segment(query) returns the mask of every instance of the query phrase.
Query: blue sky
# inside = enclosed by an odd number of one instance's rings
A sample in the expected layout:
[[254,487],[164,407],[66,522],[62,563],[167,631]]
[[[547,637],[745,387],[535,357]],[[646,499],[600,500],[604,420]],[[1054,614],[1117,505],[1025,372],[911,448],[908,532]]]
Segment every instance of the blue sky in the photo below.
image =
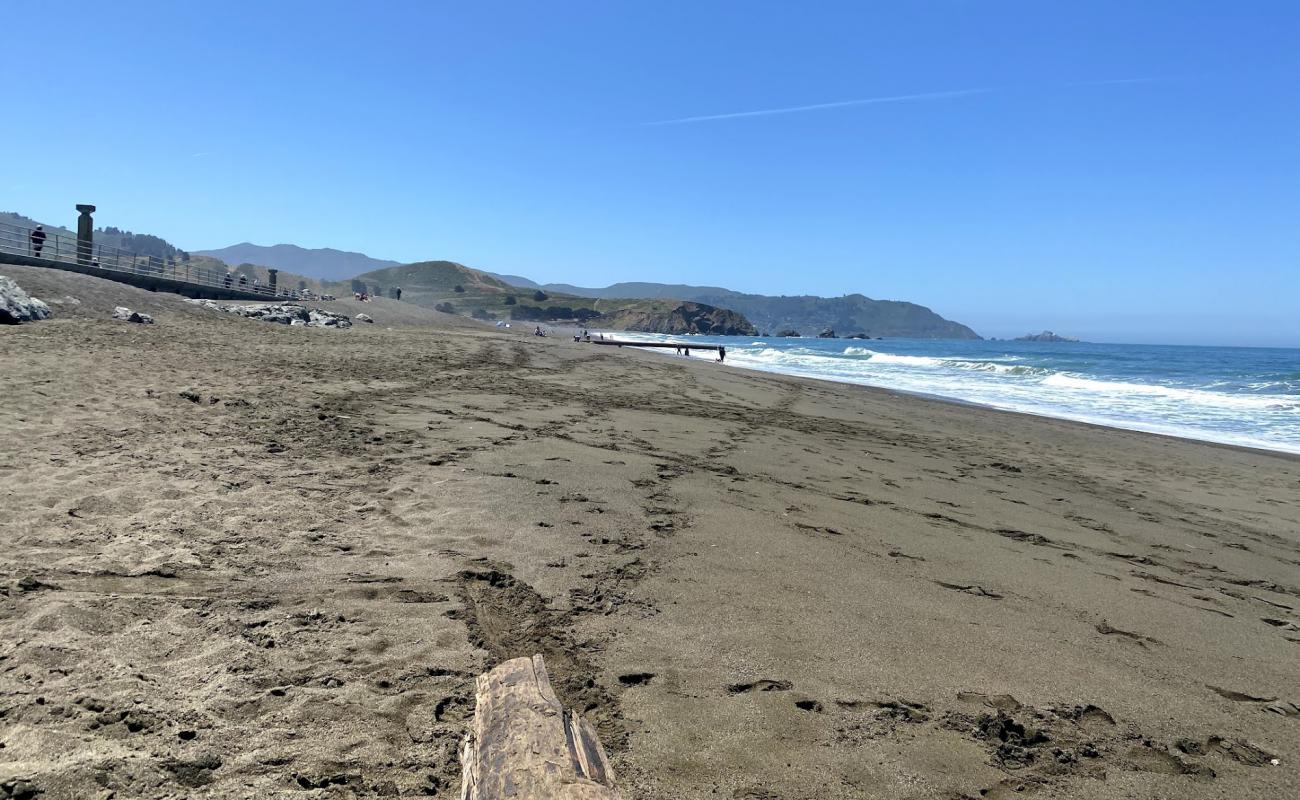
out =
[[400,260],[447,258],[485,269],[592,286],[623,280],[705,283],[764,293],[862,294],[920,302],[995,337],[1048,328],[1101,341],[1300,345],[1300,4],[1289,2],[1086,2],[706,3],[642,3],[131,3],[24,3],[8,8],[0,68],[9,99],[0,138],[9,163],[0,174],[0,208],[71,225],[77,201],[98,204],[97,222],[159,235],[192,250],[244,241],[337,247]]

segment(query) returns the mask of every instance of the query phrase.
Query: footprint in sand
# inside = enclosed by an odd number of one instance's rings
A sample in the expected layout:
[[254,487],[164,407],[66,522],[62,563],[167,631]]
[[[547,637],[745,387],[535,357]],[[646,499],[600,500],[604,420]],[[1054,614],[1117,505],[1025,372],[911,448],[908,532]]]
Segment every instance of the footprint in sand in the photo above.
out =
[[1147,643],[1156,644],[1163,644],[1160,640],[1140,634],[1116,628],[1109,625],[1104,619],[1094,627],[1100,634],[1110,636],[1115,636],[1130,640],[1143,647],[1146,647]]
[[783,680],[760,679],[752,682],[731,684],[726,687],[727,692],[734,695],[755,692],[788,691],[793,688],[793,683]]
[[971,585],[949,583],[941,581],[933,581],[938,585],[945,588],[981,597],[993,599],[1002,599],[1003,595],[984,588],[978,585],[970,584]]

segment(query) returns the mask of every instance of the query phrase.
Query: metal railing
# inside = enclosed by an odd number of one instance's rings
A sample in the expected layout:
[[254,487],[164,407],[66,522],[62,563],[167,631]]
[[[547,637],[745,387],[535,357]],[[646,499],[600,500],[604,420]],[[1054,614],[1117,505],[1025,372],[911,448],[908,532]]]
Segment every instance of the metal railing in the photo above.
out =
[[0,253],[21,256],[42,261],[76,265],[81,269],[150,277],[223,291],[262,295],[269,299],[299,299],[298,291],[256,283],[241,274],[195,266],[178,258],[163,258],[95,244],[82,245],[75,236],[45,230],[45,239],[33,238],[34,228],[0,222]]

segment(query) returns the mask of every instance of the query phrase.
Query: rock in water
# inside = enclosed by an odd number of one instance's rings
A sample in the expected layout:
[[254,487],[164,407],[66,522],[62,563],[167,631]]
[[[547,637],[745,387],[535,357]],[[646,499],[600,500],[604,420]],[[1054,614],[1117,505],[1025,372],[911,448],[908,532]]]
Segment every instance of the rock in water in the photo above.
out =
[[133,311],[127,307],[117,306],[112,314],[115,319],[142,324],[153,324],[154,320],[151,315]]
[[833,328],[827,327],[821,331],[818,335],[819,338],[838,338]]
[[11,279],[0,275],[0,324],[16,324],[47,319],[51,316],[50,308],[39,299],[31,297]]
[[1029,334],[1016,338],[1015,341],[1057,342],[1079,342],[1079,339],[1071,337],[1059,335],[1051,331],[1046,330],[1037,334]]

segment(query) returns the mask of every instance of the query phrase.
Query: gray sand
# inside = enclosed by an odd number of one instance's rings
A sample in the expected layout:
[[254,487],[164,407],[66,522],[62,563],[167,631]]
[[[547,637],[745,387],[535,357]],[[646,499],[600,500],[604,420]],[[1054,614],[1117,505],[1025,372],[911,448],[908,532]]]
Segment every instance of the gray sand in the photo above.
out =
[[[509,656],[544,652],[566,704],[585,709],[603,736],[628,798],[1288,798],[1300,793],[1300,718],[1268,710],[1300,699],[1300,459],[979,409],[874,390],[750,373],[712,364],[493,329],[395,302],[323,304],[377,320],[345,331],[280,327],[194,308],[174,299],[74,274],[0,267],[55,310],[56,320],[0,330],[0,442],[0,797],[34,786],[42,798],[458,796],[456,746],[472,707],[472,675]],[[115,304],[154,314],[157,325],[139,326],[108,319]]]

